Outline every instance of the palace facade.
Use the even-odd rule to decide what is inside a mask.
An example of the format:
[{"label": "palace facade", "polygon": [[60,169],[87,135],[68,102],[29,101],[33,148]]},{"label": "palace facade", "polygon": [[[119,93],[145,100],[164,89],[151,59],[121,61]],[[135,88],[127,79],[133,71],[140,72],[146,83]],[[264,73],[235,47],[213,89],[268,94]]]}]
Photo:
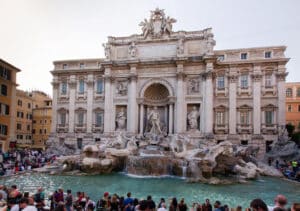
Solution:
[{"label": "palace facade", "polygon": [[184,31],[172,32],[172,25],[176,20],[166,16],[163,10],[157,9],[151,12],[150,18],[140,23],[142,34],[136,34],[125,37],[108,37],[108,42],[104,46],[106,58],[100,59],[86,59],[55,61],[53,73],[53,114],[50,141],[73,146],[79,149],[86,144],[96,142],[108,137],[112,138],[121,132],[129,136],[143,137],[156,139],[160,137],[177,136],[184,137],[194,141],[212,141],[219,142],[228,140],[236,144],[251,145],[260,147],[259,155],[263,155],[268,147],[278,136],[278,129],[285,124],[285,78],[287,74],[285,66],[289,59],[284,54],[286,47],[280,46],[222,50],[214,50],[215,42],[211,28],[198,31]]}]

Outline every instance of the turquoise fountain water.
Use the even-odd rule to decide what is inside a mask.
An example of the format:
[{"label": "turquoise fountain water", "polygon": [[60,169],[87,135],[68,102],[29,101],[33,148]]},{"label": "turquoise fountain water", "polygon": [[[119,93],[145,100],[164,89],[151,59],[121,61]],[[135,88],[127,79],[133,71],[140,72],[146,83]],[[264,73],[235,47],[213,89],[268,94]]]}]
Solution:
[{"label": "turquoise fountain water", "polygon": [[115,174],[91,176],[53,176],[45,174],[30,174],[3,178],[0,179],[0,183],[7,185],[17,184],[20,190],[25,191],[34,192],[38,186],[44,187],[48,194],[60,187],[65,188],[63,190],[72,189],[74,196],[77,191],[85,191],[94,201],[100,198],[105,191],[125,196],[128,191],[132,192],[133,197],[140,198],[145,198],[150,194],[157,203],[161,197],[168,199],[175,196],[179,199],[184,197],[190,207],[195,202],[199,202],[203,203],[207,197],[212,201],[219,200],[224,204],[228,204],[231,208],[241,204],[245,208],[249,206],[250,201],[255,198],[262,198],[268,205],[272,205],[274,197],[280,193],[286,195],[290,203],[300,201],[300,184],[292,182],[284,181],[279,179],[263,177],[255,181],[250,181],[246,184],[222,185],[211,185],[196,183],[188,183],[179,178],[135,178],[120,174]]}]

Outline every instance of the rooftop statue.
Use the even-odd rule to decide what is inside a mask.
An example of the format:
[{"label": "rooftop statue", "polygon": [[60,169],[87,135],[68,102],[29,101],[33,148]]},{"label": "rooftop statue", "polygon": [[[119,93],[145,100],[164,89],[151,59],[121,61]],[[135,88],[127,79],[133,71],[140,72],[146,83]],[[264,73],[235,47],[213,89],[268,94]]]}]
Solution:
[{"label": "rooftop statue", "polygon": [[172,24],[176,22],[176,19],[168,17],[166,18],[164,11],[165,10],[159,10],[161,9],[157,8],[153,11],[151,11],[151,15],[149,20],[145,19],[138,25],[141,26],[142,26],[143,36],[146,39],[150,33],[153,37],[159,37],[165,34],[166,34],[170,35],[172,32]]}]

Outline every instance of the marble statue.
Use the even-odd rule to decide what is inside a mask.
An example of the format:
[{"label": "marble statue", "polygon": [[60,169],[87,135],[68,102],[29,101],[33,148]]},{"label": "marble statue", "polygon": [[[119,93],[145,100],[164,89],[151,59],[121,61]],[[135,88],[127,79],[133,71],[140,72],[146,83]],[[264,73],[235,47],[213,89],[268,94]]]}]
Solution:
[{"label": "marble statue", "polygon": [[125,110],[126,109],[122,108],[121,109],[117,114],[116,116],[117,130],[124,130],[126,127],[126,115]]},{"label": "marble statue", "polygon": [[196,106],[193,106],[193,108],[191,112],[189,112],[188,116],[187,114],[189,129],[191,130],[198,129],[198,121],[199,115],[200,117],[199,111],[198,111]]},{"label": "marble statue", "polygon": [[151,126],[150,133],[155,134],[162,134],[160,123],[160,115],[158,111],[156,105],[153,110],[151,110],[148,116],[148,122],[149,122]]},{"label": "marble statue", "polygon": [[183,41],[184,40],[180,39],[178,40],[177,53],[179,55],[180,55],[184,53],[184,50]]},{"label": "marble statue", "polygon": [[136,57],[137,49],[137,48],[134,42],[132,42],[128,49],[128,52],[129,56],[133,58],[134,57]]},{"label": "marble statue", "polygon": [[108,44],[103,44],[104,50],[105,51],[105,55],[106,59],[109,59],[107,60],[111,59],[111,46]]},{"label": "marble statue", "polygon": [[152,25],[150,21],[149,23],[147,19],[143,19],[145,20],[143,21],[138,25],[143,27],[142,28],[144,38],[146,38],[148,35],[149,34],[153,33],[152,32]]},{"label": "marble statue", "polygon": [[116,90],[117,94],[123,96],[127,94],[127,88],[126,84],[127,86],[126,82],[122,81],[119,81],[118,85],[117,83],[117,89]]}]

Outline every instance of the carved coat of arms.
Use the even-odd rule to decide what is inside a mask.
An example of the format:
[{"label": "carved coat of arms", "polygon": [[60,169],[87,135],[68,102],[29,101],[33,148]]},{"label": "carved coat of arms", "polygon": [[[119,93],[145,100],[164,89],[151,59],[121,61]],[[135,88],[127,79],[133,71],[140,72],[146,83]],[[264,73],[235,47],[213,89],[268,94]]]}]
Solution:
[{"label": "carved coat of arms", "polygon": [[172,24],[176,22],[176,19],[168,17],[166,18],[164,11],[157,8],[153,11],[151,11],[151,15],[149,21],[146,19],[139,24],[142,28],[144,38],[147,38],[148,35],[152,35],[154,37],[159,37],[163,35],[163,34],[167,34],[170,35],[172,31]]}]

